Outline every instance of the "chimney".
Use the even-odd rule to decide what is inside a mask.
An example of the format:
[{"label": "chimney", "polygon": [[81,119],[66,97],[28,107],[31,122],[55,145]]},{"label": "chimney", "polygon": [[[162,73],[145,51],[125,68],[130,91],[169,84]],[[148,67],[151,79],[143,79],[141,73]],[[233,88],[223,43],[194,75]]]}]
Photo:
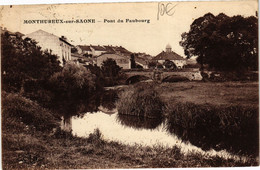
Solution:
[{"label": "chimney", "polygon": [[61,36],[61,40],[62,39],[66,41],[68,39],[64,36]]}]

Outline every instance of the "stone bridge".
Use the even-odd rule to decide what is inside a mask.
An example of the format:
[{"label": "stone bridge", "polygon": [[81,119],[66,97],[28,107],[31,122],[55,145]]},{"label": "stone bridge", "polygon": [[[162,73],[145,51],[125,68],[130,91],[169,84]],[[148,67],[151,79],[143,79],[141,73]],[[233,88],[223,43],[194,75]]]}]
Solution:
[{"label": "stone bridge", "polygon": [[152,80],[161,81],[165,80],[166,78],[175,76],[178,77],[182,77],[186,78],[191,81],[196,80],[201,80],[202,78],[202,77],[199,70],[192,70],[186,71],[188,70],[182,71],[177,70],[173,71],[157,70],[125,70],[124,72],[126,75],[126,84],[129,84],[134,83],[138,81],[150,79]]}]

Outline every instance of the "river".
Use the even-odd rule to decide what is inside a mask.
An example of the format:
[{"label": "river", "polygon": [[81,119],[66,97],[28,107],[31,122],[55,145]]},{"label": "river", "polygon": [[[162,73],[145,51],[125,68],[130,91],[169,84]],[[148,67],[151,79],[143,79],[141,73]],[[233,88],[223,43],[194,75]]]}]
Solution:
[{"label": "river", "polygon": [[[120,143],[129,145],[156,146],[169,147],[178,146],[183,153],[198,152],[209,156],[217,155],[224,158],[245,159],[245,157],[227,151],[227,148],[220,148],[216,149],[214,141],[210,142],[200,138],[194,138],[197,140],[186,138],[191,136],[186,132],[168,124],[166,119],[152,119],[134,116],[118,114],[115,104],[116,97],[116,93],[110,90],[105,93],[99,100],[92,100],[82,104],[79,106],[71,104],[72,105],[65,105],[76,113],[75,109],[82,112],[79,114],[64,114],[60,123],[61,129],[71,133],[76,136],[83,137],[87,137],[97,129],[99,129],[104,140],[111,141],[115,141]],[[82,108],[88,108],[83,110]],[[206,146],[208,147],[201,147]]]},{"label": "river", "polygon": [[[63,130],[72,132],[73,135],[81,137],[87,137],[97,129],[99,129],[101,133],[104,140],[111,141],[116,141],[123,144],[127,144],[133,146],[137,145],[148,146],[156,146],[169,147],[178,146],[182,152],[186,154],[190,152],[196,152],[204,154],[208,156],[213,156],[217,155],[225,159],[232,158],[237,160],[242,159],[246,160],[246,157],[241,156],[232,154],[224,150],[217,151],[212,149],[207,151],[205,151],[200,148],[193,145],[188,142],[184,142],[175,135],[167,131],[165,122],[162,122],[156,126],[152,120],[145,123],[150,127],[142,127],[138,126],[138,121],[132,122],[128,126],[122,122],[128,121],[121,119],[117,112],[112,114],[108,114],[100,111],[93,113],[85,113],[83,117],[73,116],[67,119],[62,118],[61,127]],[[130,117],[130,121],[132,116],[124,116],[126,117]]]}]

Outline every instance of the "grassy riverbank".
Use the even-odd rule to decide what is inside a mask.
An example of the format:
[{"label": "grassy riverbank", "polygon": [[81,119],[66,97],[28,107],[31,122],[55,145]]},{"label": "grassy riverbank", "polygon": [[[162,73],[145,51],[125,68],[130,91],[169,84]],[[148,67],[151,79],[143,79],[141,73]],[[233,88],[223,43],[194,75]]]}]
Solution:
[{"label": "grassy riverbank", "polygon": [[179,103],[178,103],[174,104],[168,104],[165,110],[165,112],[167,119],[167,128],[170,132],[175,134],[183,140],[188,141],[194,145],[199,147],[205,150],[215,149],[216,150],[221,150],[226,149],[228,152],[239,155],[243,155],[257,157],[259,154],[259,124],[258,107],[252,107],[236,105],[222,105],[216,106],[208,104]]}]

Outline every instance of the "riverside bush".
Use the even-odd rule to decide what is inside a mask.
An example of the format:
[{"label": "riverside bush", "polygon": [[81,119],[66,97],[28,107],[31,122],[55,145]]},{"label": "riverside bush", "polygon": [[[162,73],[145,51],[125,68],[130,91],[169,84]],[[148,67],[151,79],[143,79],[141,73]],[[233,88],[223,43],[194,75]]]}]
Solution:
[{"label": "riverside bush", "polygon": [[56,73],[51,77],[49,81],[51,86],[53,87],[52,91],[54,92],[56,97],[59,96],[63,100],[65,96],[66,97],[72,98],[70,97],[79,98],[86,98],[92,94],[96,91],[96,76],[89,71],[89,70],[82,66],[72,63],[67,63],[64,67],[61,72]]},{"label": "riverside bush", "polygon": [[133,86],[132,86],[125,90],[119,94],[119,99],[116,104],[118,109],[119,114],[133,115],[146,117],[151,118],[155,118],[162,117],[162,112],[164,104],[163,103],[158,94],[154,89],[154,86],[148,83],[140,83]]}]

